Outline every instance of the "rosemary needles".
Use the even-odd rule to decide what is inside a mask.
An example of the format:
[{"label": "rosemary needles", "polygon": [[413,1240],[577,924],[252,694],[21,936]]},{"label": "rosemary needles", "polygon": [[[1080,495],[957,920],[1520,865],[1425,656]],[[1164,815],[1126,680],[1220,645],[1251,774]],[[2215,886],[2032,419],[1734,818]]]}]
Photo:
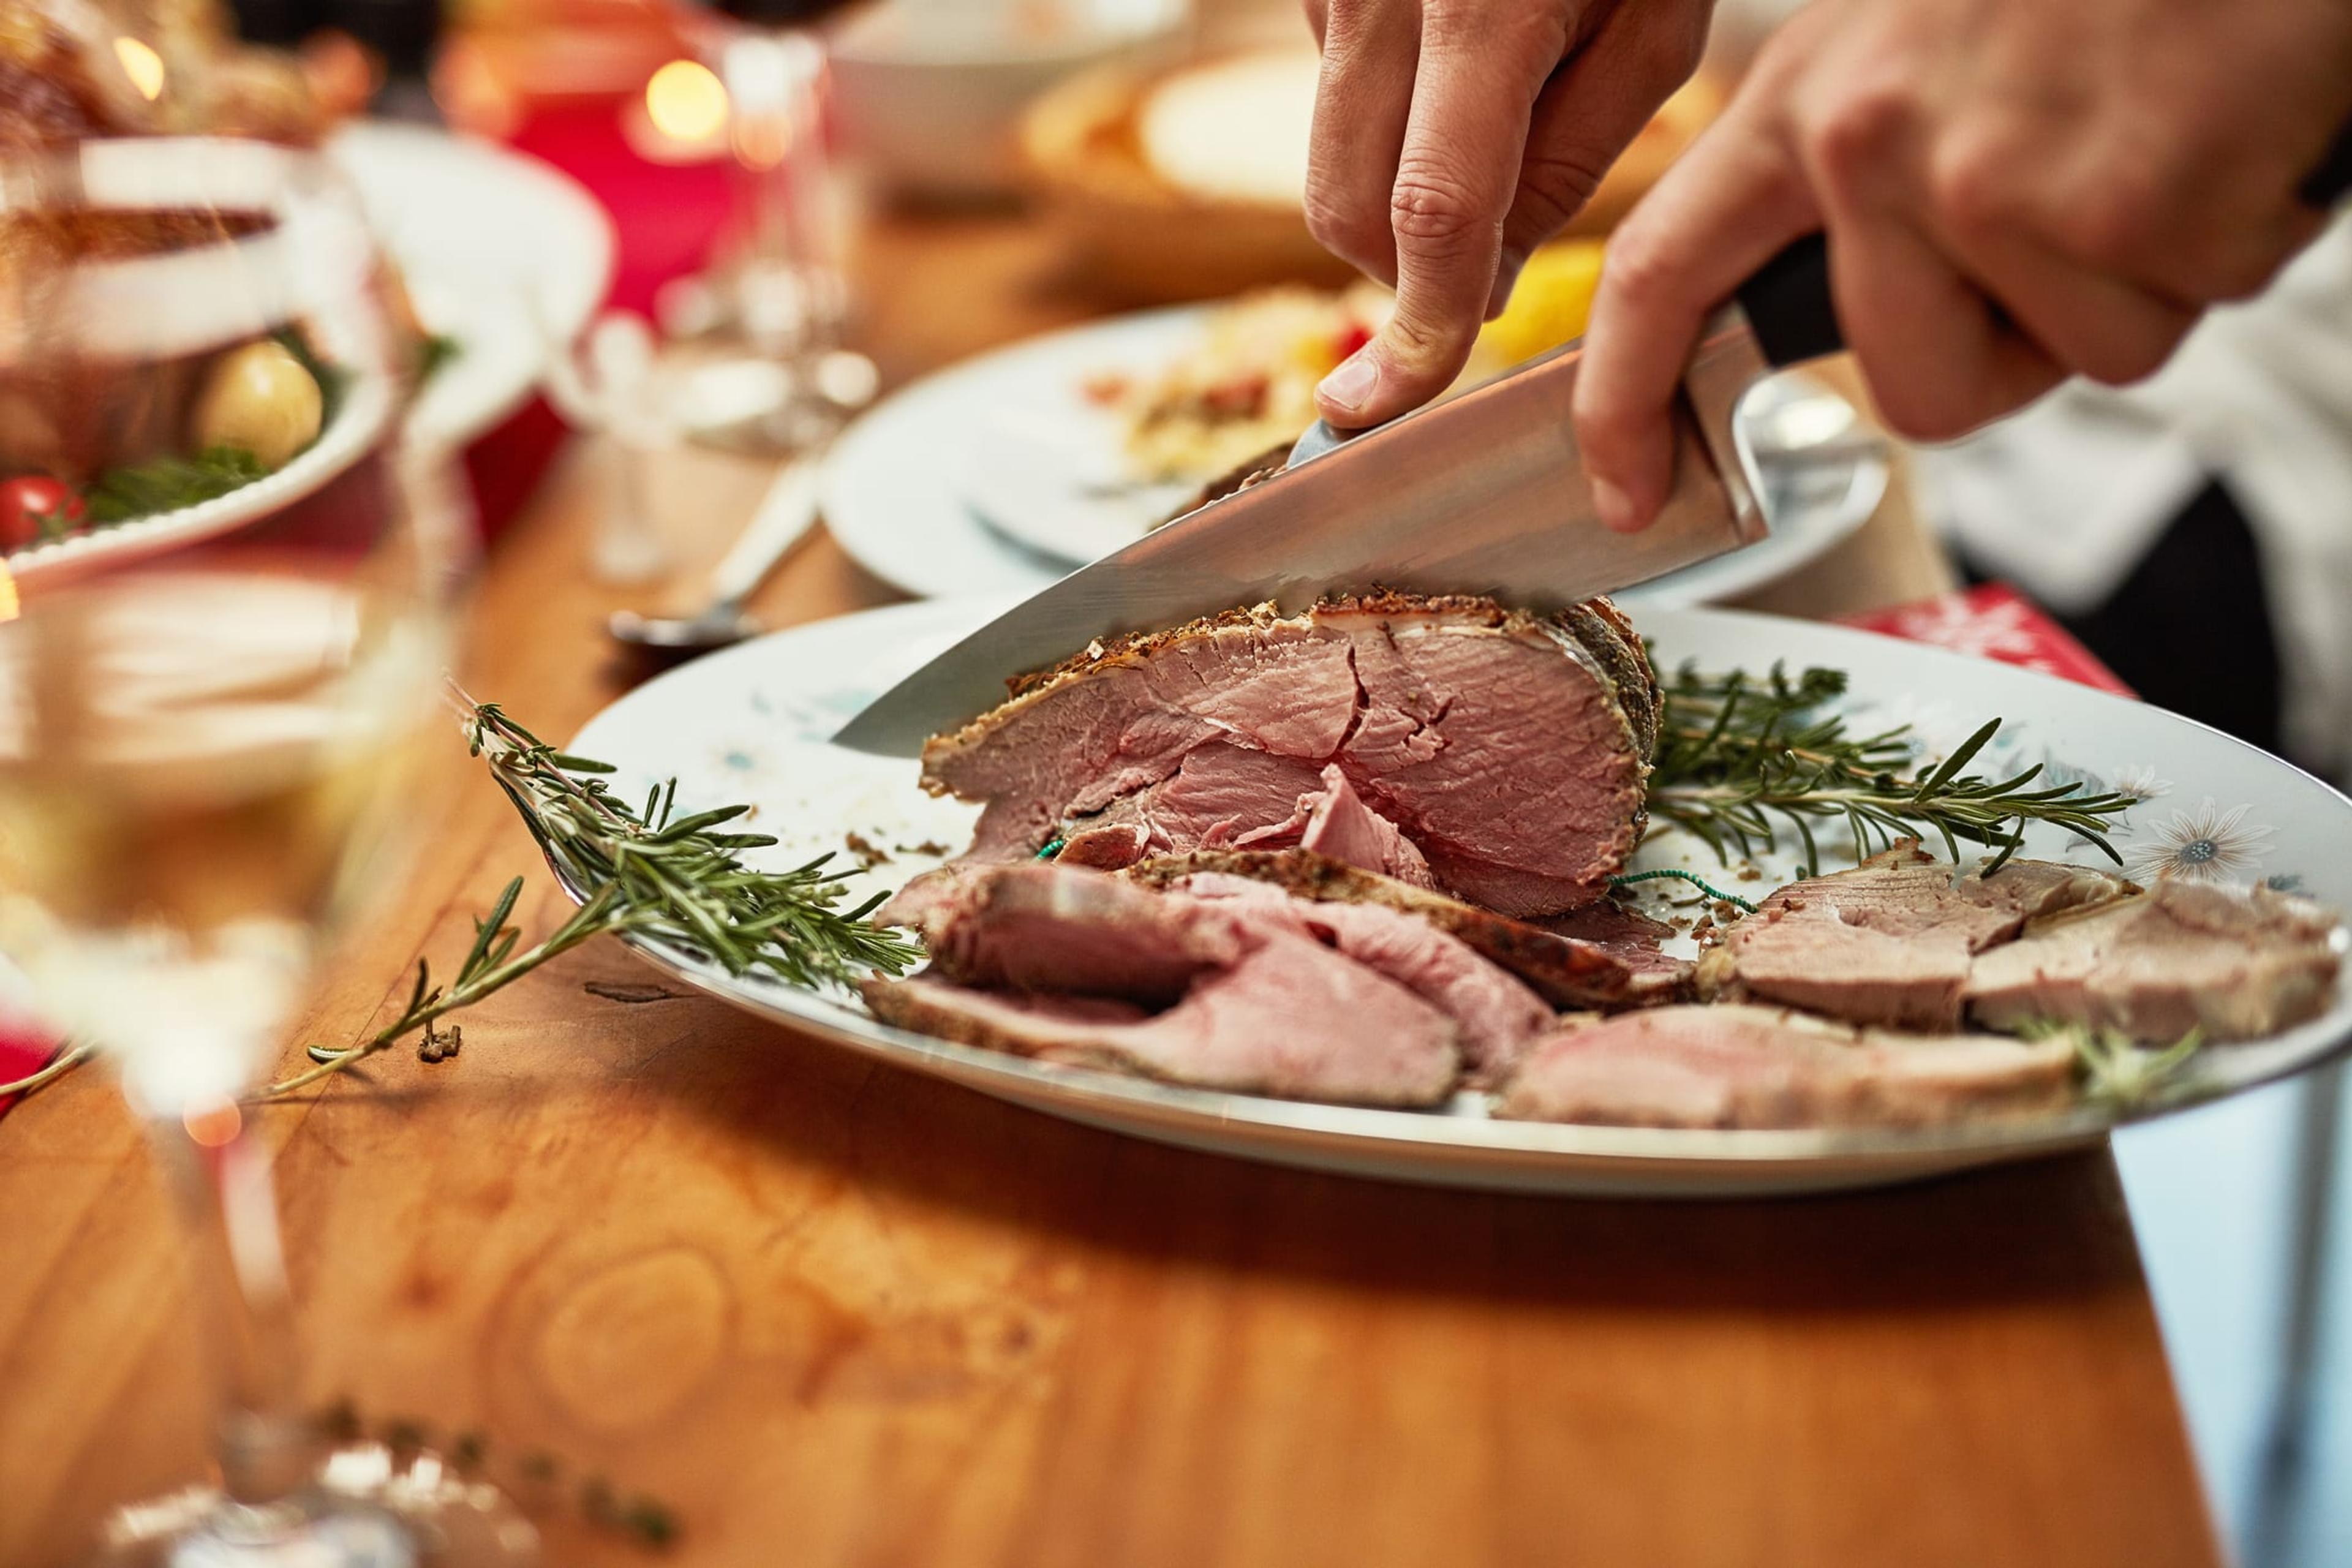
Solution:
[{"label": "rosemary needles", "polygon": [[739,852],[776,843],[768,836],[721,830],[750,809],[740,805],[676,816],[675,783],[655,789],[640,811],[616,797],[607,786],[610,765],[561,752],[509,718],[497,705],[462,700],[471,753],[483,761],[580,908],[536,946],[518,952],[521,932],[509,921],[524,885],[521,877],[509,882],[488,916],[476,919],[474,941],[447,986],[435,984],[428,964],[420,959],[407,1002],[394,1022],[355,1047],[310,1050],[315,1066],[262,1089],[263,1099],[293,1092],[385,1049],[421,1028],[433,1047],[436,1023],[596,935],[632,935],[717,963],[738,975],[757,971],[805,988],[846,987],[872,973],[900,973],[920,955],[909,941],[866,920],[879,898],[843,910],[843,873],[828,870],[829,854],[783,872],[757,871],[742,865]]},{"label": "rosemary needles", "polygon": [[798,987],[849,986],[877,970],[902,973],[919,954],[908,940],[866,921],[882,897],[843,910],[841,880],[851,873],[829,871],[830,852],[785,872],[761,872],[742,866],[737,852],[778,842],[767,835],[719,831],[751,809],[735,805],[675,817],[675,783],[653,789],[641,811],[614,796],[604,780],[610,765],[559,752],[488,703],[472,706],[471,745],[518,811],[559,877],[586,903],[609,900],[613,929],[709,959],[737,975],[761,970]]},{"label": "rosemary needles", "polygon": [[2071,829],[2120,864],[2105,831],[2136,800],[2120,793],[2093,794],[2078,784],[2034,788],[2043,770],[2037,766],[1996,781],[1963,772],[2000,730],[2001,720],[1990,720],[1930,771],[1911,773],[1916,744],[1908,726],[1857,736],[1828,706],[1846,689],[1844,672],[1812,667],[1792,680],[1778,663],[1760,681],[1743,671],[1709,677],[1686,665],[1664,685],[1664,712],[1649,791],[1648,812],[1706,842],[1723,861],[1776,848],[1780,831],[1791,831],[1802,847],[1805,876],[1822,869],[1815,831],[1824,825],[1843,824],[1858,858],[1885,848],[1897,837],[1938,836],[1956,866],[1963,841],[1997,849],[1996,867],[2016,853],[2026,824],[2042,821]]}]

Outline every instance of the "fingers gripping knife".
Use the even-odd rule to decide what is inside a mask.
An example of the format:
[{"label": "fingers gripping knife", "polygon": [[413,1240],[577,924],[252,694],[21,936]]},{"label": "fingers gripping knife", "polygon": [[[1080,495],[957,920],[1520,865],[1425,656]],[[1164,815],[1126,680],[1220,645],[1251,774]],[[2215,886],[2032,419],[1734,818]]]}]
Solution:
[{"label": "fingers gripping knife", "polygon": [[[956,726],[1004,699],[1007,679],[1053,664],[1097,637],[1159,627],[1266,600],[1296,611],[1327,593],[1373,588],[1489,595],[1532,609],[1558,606],[1631,585],[1758,541],[1768,531],[1735,433],[1735,414],[1747,391],[1773,372],[1843,347],[1830,297],[1826,240],[1814,234],[1777,255],[1710,318],[1683,377],[1675,416],[1675,480],[1657,521],[1638,534],[1611,532],[1596,518],[1569,412],[1583,346],[1576,342],[1462,395],[1341,441],[1319,426],[1302,439],[1284,470],[1193,511],[1052,585],[990,623],[883,695],[840,731],[835,743],[883,754],[915,755],[930,734]],[[2352,184],[2352,127],[2299,193],[2323,207]]]}]

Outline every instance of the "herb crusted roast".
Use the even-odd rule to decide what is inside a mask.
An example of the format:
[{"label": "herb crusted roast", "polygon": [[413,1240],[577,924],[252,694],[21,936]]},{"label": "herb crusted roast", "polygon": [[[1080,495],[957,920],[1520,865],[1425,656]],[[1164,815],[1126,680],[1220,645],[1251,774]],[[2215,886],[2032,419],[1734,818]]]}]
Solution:
[{"label": "herb crusted roast", "polygon": [[1600,598],[1553,616],[1507,608],[1486,598],[1381,593],[1327,601],[1296,616],[1265,606],[1097,644],[1058,668],[1019,683],[1011,700],[925,748],[926,787],[984,805],[970,859],[1025,861],[1058,840],[1072,862],[1113,870],[1150,857],[1203,849],[1307,847],[1514,916],[1549,915],[1592,902],[1637,842],[1660,706],[1659,688],[1639,640],[1615,606]]}]

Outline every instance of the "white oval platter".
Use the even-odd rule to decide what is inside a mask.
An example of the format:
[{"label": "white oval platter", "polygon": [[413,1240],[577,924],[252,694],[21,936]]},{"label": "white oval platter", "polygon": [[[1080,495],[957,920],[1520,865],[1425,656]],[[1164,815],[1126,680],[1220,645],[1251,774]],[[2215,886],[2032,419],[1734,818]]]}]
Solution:
[{"label": "white oval platter", "polygon": [[[1612,1195],[1747,1196],[1881,1184],[2093,1143],[2116,1124],[2226,1095],[2315,1064],[2352,1041],[2352,985],[2321,1019],[2264,1042],[2207,1047],[2161,1101],[2129,1112],[2090,1103],[2056,1114],[1902,1130],[1694,1131],[1538,1124],[1490,1120],[1472,1096],[1438,1113],[1368,1110],[1174,1088],[1100,1070],[1051,1066],[946,1043],[878,1024],[853,1000],[742,978],[676,952],[641,949],[646,959],[698,989],[801,1031],[1057,1116],[1196,1149],[1363,1175],[1467,1186]],[[1846,709],[1874,730],[1910,722],[1935,749],[1949,748],[1989,716],[2008,721],[1979,763],[1987,772],[2042,763],[2055,775],[2145,794],[2115,844],[2143,879],[2172,862],[2293,889],[2339,909],[2352,908],[2352,800],[2273,757],[2164,710],[2014,668],[1843,627],[1712,610],[1649,611],[1639,621],[1665,668],[1694,660],[1709,670],[1825,665],[1851,672]],[[761,863],[795,864],[859,834],[891,858],[852,880],[853,897],[899,883],[964,843],[972,810],[921,793],[914,763],[843,752],[825,738],[875,694],[1004,606],[995,598],[910,604],[807,625],[702,659],[635,689],[589,722],[571,749],[614,763],[624,797],[676,775],[679,810],[750,802],[755,828],[783,839]],[[1701,846],[1672,834],[1643,847],[1637,867],[1685,866],[1752,899],[1794,874],[1792,856],[1759,857],[1758,879],[1732,880]],[[2093,847],[2060,830],[2036,830],[2027,854],[2104,865]],[[2208,860],[2178,853],[2203,835],[2218,836],[2222,852]]]}]

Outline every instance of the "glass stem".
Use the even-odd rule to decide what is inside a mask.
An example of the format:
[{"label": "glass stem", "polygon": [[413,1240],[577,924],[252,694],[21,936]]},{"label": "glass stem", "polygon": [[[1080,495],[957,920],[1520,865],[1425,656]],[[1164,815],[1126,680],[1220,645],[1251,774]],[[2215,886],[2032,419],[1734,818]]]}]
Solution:
[{"label": "glass stem", "polygon": [[268,1153],[234,1102],[177,1121],[151,1121],[154,1143],[186,1220],[194,1307],[220,1385],[215,1446],[223,1492],[235,1501],[257,1507],[287,1499],[312,1479],[317,1456],[311,1426],[299,1409],[299,1363],[290,1294],[285,1270]]}]

